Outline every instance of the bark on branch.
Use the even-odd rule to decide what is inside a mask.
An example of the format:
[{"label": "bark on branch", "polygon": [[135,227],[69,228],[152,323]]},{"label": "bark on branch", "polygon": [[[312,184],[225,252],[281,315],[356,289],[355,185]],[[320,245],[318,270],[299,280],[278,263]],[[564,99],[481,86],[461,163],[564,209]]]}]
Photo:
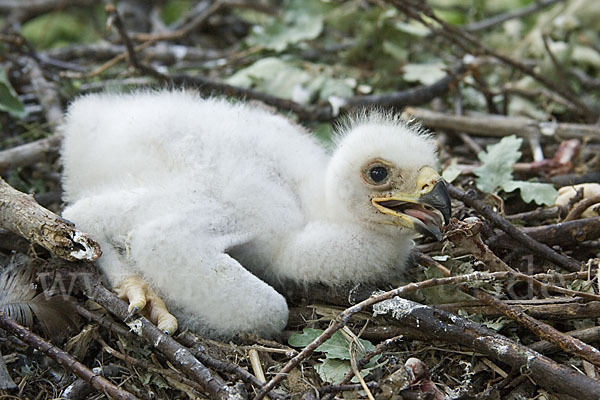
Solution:
[{"label": "bark on branch", "polygon": [[98,258],[101,254],[100,246],[86,234],[76,229],[72,223],[63,219],[41,206],[30,196],[16,190],[7,184],[4,180],[0,178],[0,228],[4,228],[25,238],[30,241],[38,244],[57,256],[66,260],[73,261],[79,260],[92,261]]}]

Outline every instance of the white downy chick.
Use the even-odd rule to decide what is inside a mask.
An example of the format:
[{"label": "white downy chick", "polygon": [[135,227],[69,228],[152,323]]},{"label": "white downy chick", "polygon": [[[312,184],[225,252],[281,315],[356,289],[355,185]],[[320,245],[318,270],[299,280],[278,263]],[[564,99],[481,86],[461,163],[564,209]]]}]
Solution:
[{"label": "white downy chick", "polygon": [[[239,332],[253,332],[267,337],[285,328],[288,312],[285,298],[273,288],[285,283],[305,284],[319,282],[329,285],[364,282],[385,282],[403,272],[416,230],[440,239],[440,227],[450,216],[450,204],[445,185],[433,168],[437,164],[434,141],[428,135],[390,115],[379,112],[364,113],[349,122],[338,135],[336,147],[331,156],[304,129],[285,118],[250,105],[218,99],[203,99],[191,93],[162,91],[127,94],[95,94],[81,97],[70,106],[63,129],[64,199],[68,205],[62,215],[93,236],[102,246],[103,254],[97,263],[109,281],[132,306],[157,306],[151,316],[158,326],[170,332],[178,326],[167,318],[161,320],[160,297],[183,325],[206,335],[226,337]],[[133,302],[134,294],[143,301]]]}]

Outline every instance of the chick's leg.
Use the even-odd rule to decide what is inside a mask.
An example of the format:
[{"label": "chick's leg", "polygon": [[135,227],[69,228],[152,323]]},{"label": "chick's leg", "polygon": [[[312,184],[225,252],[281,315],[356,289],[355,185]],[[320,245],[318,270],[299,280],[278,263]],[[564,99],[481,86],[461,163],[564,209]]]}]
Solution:
[{"label": "chick's leg", "polygon": [[149,285],[138,276],[132,276],[115,285],[115,290],[120,298],[129,302],[129,313],[140,311],[146,316],[160,329],[167,334],[172,334],[177,330],[178,324],[176,319],[168,310],[163,300],[149,286]]}]

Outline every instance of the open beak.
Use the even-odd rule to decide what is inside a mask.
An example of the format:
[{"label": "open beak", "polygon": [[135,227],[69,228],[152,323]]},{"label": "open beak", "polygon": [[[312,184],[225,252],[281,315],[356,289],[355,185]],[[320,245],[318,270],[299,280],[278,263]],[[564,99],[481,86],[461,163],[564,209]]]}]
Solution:
[{"label": "open beak", "polygon": [[429,236],[439,241],[442,237],[441,226],[449,222],[451,214],[451,204],[446,185],[437,172],[429,167],[424,167],[420,170],[417,180],[417,190],[411,194],[398,191],[389,193],[384,196],[372,198],[372,203],[380,212],[396,217],[392,223],[414,230],[424,235]]}]

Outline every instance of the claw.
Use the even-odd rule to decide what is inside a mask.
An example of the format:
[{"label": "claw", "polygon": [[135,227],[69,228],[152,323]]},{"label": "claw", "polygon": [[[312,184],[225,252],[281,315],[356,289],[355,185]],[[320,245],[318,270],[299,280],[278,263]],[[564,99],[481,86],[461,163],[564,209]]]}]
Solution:
[{"label": "claw", "polygon": [[178,324],[176,319],[168,310],[163,300],[138,276],[133,276],[119,283],[115,288],[116,293],[120,298],[129,302],[128,312],[129,312],[128,318],[130,318],[140,310],[161,330],[165,333],[171,335],[177,330]]}]

